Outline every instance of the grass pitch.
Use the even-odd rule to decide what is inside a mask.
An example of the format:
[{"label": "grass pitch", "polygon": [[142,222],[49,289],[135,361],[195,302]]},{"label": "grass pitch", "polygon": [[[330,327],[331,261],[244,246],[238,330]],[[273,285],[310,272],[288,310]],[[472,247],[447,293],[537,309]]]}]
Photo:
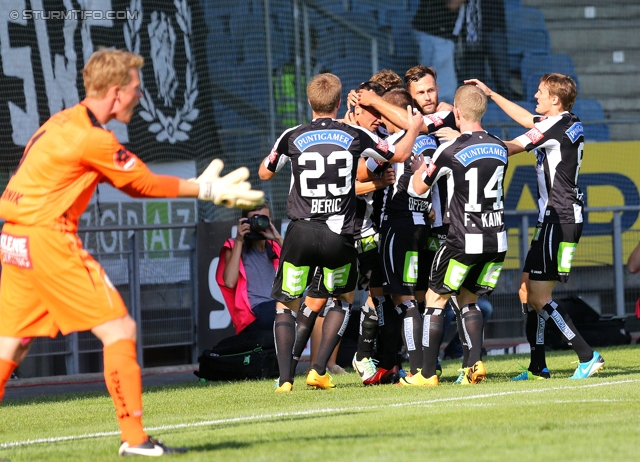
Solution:
[{"label": "grass pitch", "polygon": [[[452,385],[458,374],[459,361],[444,361],[440,386],[432,388],[407,388],[388,385],[364,388],[355,373],[333,377],[336,390],[313,390],[306,387],[303,376],[298,376],[291,394],[274,394],[272,380],[237,382],[194,382],[179,386],[146,388],[144,394],[145,424],[149,433],[171,445],[189,447],[190,452],[173,458],[182,461],[396,461],[402,459],[419,460],[530,461],[551,460],[574,461],[639,460],[638,431],[640,424],[640,388],[639,347],[633,346],[598,349],[607,362],[601,373],[587,380],[568,380],[577,365],[571,363],[577,359],[573,351],[548,353],[548,364],[553,376],[549,381],[509,382],[520,370],[519,364],[528,365],[527,355],[490,356],[485,358],[488,375],[483,383],[473,386]],[[106,392],[77,394],[7,402],[0,407],[0,461],[118,460],[119,436],[112,403]]]}]

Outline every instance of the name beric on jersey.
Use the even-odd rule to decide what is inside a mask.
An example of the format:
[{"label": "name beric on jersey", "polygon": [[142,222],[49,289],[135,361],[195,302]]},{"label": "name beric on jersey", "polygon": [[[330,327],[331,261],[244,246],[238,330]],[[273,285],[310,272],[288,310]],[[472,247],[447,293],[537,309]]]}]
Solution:
[{"label": "name beric on jersey", "polygon": [[341,198],[336,198],[334,199],[312,199],[311,209],[311,213],[336,213],[341,211]]}]

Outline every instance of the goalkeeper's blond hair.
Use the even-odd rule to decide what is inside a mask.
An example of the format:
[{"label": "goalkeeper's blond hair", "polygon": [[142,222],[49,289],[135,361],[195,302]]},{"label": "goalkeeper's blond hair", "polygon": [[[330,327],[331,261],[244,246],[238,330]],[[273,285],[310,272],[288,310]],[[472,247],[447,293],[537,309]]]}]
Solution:
[{"label": "goalkeeper's blond hair", "polygon": [[110,49],[102,49],[94,52],[87,62],[83,70],[85,93],[87,98],[100,99],[105,96],[109,88],[114,86],[125,87],[131,82],[131,78],[130,69],[141,69],[144,63],[143,57],[127,51]]}]

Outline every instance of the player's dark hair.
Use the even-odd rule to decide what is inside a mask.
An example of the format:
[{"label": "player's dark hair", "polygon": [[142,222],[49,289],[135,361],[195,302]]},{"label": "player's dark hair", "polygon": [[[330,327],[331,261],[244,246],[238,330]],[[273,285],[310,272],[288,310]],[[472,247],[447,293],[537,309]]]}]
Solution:
[{"label": "player's dark hair", "polygon": [[357,88],[357,91],[365,90],[369,91],[373,91],[376,95],[380,96],[385,92],[385,88],[381,84],[371,81],[361,83]]},{"label": "player's dark hair", "polygon": [[556,96],[560,101],[564,110],[571,111],[577,97],[577,87],[575,81],[570,76],[558,73],[549,73],[542,76],[539,83],[545,84],[549,92],[550,96]]},{"label": "player's dark hair", "polygon": [[401,77],[395,72],[388,69],[384,69],[379,71],[370,78],[370,82],[375,82],[380,84],[387,90],[396,87],[402,87],[404,83]]},{"label": "player's dark hair", "polygon": [[427,66],[422,65],[418,65],[413,67],[406,71],[404,80],[408,89],[412,83],[416,82],[428,75],[431,75],[436,82],[437,80],[437,73],[434,68]]},{"label": "player's dark hair", "polygon": [[386,101],[395,106],[405,108],[409,105],[413,105],[413,100],[410,93],[405,89],[400,87],[396,87],[388,90],[382,95],[382,99]]}]

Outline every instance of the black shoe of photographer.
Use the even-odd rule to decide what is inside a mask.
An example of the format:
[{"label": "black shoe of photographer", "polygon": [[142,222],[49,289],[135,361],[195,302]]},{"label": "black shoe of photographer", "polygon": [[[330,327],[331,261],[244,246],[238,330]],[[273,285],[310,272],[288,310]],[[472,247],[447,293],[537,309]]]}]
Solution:
[{"label": "black shoe of photographer", "polygon": [[176,454],[185,453],[189,450],[184,447],[175,448],[164,445],[162,441],[149,437],[147,441],[135,446],[131,446],[126,442],[122,443],[118,452],[119,456],[144,456],[157,457],[165,455],[171,455]]}]

